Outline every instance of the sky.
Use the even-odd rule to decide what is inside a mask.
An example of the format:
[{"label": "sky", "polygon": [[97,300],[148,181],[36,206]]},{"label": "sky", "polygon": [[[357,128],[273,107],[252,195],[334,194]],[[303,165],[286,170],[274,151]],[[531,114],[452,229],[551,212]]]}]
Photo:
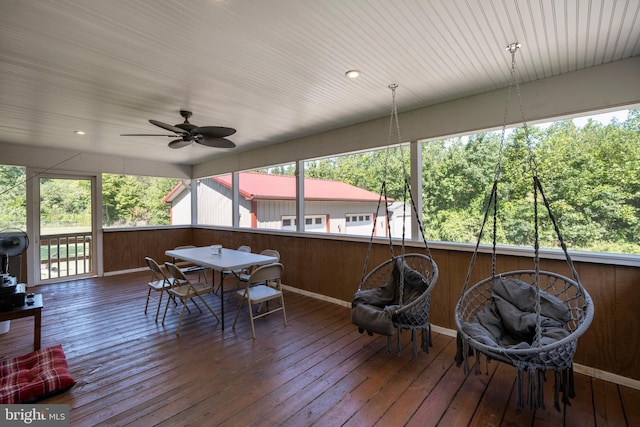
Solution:
[{"label": "sky", "polygon": [[[602,123],[604,125],[608,125],[614,117],[617,118],[618,122],[623,122],[627,119],[629,110],[627,109],[617,111],[574,118],[572,120],[577,127],[582,127],[586,125],[589,119]],[[552,122],[538,123],[533,125],[541,129],[546,129],[554,123]],[[506,130],[505,135],[511,134],[515,128],[509,126]],[[468,141],[469,135],[461,136],[461,140],[465,143]],[[493,132],[499,132],[498,130]]]},{"label": "sky", "polygon": [[618,122],[622,122],[626,120],[628,115],[628,110],[621,110],[619,111],[606,113],[595,115],[582,117],[573,119],[574,124],[579,127],[585,126],[589,118],[599,122],[605,125],[609,124],[614,117],[617,118]]},{"label": "sky", "polygon": [[[619,121],[617,122],[623,122],[627,119],[629,110],[625,109],[616,111],[592,115],[588,115],[581,117],[574,118],[572,119],[574,123],[577,127],[584,127],[587,123],[589,119],[591,119],[604,125],[608,125],[614,117]],[[552,125],[553,121],[550,122],[537,123],[533,125],[541,129],[545,129]],[[510,134],[514,128],[507,128],[507,134]]]}]

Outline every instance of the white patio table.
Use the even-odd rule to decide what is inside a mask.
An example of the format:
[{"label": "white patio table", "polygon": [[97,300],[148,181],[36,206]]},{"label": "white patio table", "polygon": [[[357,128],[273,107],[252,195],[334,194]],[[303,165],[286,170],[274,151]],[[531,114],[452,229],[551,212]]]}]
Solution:
[{"label": "white patio table", "polygon": [[252,266],[268,264],[279,261],[275,257],[235,250],[233,249],[221,248],[219,254],[215,253],[214,249],[210,246],[202,247],[166,250],[165,255],[170,257],[186,261],[208,268],[212,269],[212,283],[215,283],[215,271],[220,271],[221,321],[223,331],[224,329],[224,271],[232,271],[247,268]]}]

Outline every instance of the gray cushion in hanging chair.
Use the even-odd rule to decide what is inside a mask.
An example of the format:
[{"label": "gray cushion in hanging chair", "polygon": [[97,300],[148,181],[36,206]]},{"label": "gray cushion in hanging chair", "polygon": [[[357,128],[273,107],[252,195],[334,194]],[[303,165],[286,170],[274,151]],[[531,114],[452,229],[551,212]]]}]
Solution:
[{"label": "gray cushion in hanging chair", "polygon": [[[494,282],[493,289],[493,294],[511,303],[519,310],[523,312],[535,312],[536,288],[519,279],[509,279],[500,277]],[[544,291],[540,291],[540,315],[551,318],[563,323],[567,322],[570,318],[569,310],[559,298]]]},{"label": "gray cushion in hanging chair", "polygon": [[[537,316],[535,308],[536,291],[534,287],[518,279],[508,279],[498,278],[492,287],[491,302],[478,312],[474,322],[465,322],[462,326],[466,333],[472,338],[483,344],[494,347],[521,349],[530,348],[535,338]],[[559,298],[544,291],[540,291],[540,301],[541,331],[540,344],[545,345],[569,336],[569,332],[564,327],[571,315],[569,310]]]},{"label": "gray cushion in hanging chair", "polygon": [[352,302],[352,308],[360,304],[366,304],[381,307],[392,304],[397,304],[397,289],[399,281],[399,276],[397,266],[395,263],[391,274],[385,283],[379,287],[371,289],[358,290],[354,295]]},{"label": "gray cushion in hanging chair", "polygon": [[[369,332],[390,336],[394,334],[393,314],[404,304],[408,304],[417,299],[428,287],[428,281],[422,274],[408,266],[400,256],[395,260],[390,276],[384,284],[376,288],[360,290],[355,293],[352,302],[352,309],[351,313],[352,323]],[[402,304],[400,304],[400,292],[399,287],[401,279],[400,268],[404,268],[402,274],[404,281]]]},{"label": "gray cushion in hanging chair", "polygon": [[391,312],[385,309],[386,306],[397,304],[398,296],[399,271],[395,262],[392,271],[389,277],[384,284],[379,287],[371,289],[360,290],[356,292],[352,300],[352,306],[351,315],[352,323],[358,326],[361,330],[365,330],[370,334],[375,333],[383,335],[392,336],[394,332],[394,327]]},{"label": "gray cushion in hanging chair", "polygon": [[[590,296],[578,281],[553,272],[530,270],[502,272],[499,276],[486,278],[464,291],[456,306],[455,318],[458,329],[456,363],[464,366],[465,374],[470,371],[470,358],[476,356],[475,371],[480,374],[480,358],[483,353],[487,359],[499,360],[517,368],[517,387],[516,408],[523,408],[524,383],[523,376],[525,371],[529,372],[528,403],[530,408],[544,407],[544,371],[555,370],[554,407],[559,410],[559,392],[563,395],[562,402],[567,403],[575,394],[573,387],[573,359],[577,346],[577,340],[590,326],[594,313],[594,306]],[[504,325],[515,318],[505,312],[512,311],[520,316],[530,310],[535,310],[535,295],[537,286],[541,290],[540,299],[541,336],[539,342],[530,337],[531,342],[522,341],[512,335]],[[512,283],[508,291],[517,295],[508,302],[513,302],[513,308],[500,312],[496,303],[496,289],[501,293],[500,286]],[[529,320],[533,317],[525,314],[510,325],[510,329],[523,329],[521,319]],[[565,309],[558,308],[556,298],[561,301]],[[534,292],[526,288],[521,290],[523,284],[532,288]],[[498,281],[499,277],[503,279],[515,279]],[[562,327],[557,327],[557,323],[562,323]]]},{"label": "gray cushion in hanging chair", "polygon": [[363,303],[361,303],[352,307],[351,314],[352,323],[358,326],[362,331],[366,330],[370,334],[374,333],[388,336],[392,336],[394,332],[394,325],[393,325],[391,313],[382,307]]}]

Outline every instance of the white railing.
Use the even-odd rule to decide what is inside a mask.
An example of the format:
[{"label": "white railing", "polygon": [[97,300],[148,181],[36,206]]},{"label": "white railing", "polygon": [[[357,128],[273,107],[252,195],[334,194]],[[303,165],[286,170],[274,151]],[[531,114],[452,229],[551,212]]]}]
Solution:
[{"label": "white railing", "polygon": [[41,272],[40,276],[41,280],[51,279],[91,273],[92,269],[92,236],[90,232],[85,233],[70,233],[40,236],[40,258]]}]

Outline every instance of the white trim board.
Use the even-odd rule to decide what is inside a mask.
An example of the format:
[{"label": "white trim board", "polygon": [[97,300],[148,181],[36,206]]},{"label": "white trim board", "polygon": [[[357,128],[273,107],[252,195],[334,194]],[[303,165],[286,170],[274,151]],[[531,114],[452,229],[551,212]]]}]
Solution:
[{"label": "white trim board", "polygon": [[[598,369],[578,364],[574,364],[574,372],[586,375],[598,379],[604,380],[615,384],[624,386],[635,389],[640,390],[640,381],[636,380]],[[316,299],[336,304],[350,309],[351,304],[345,301],[329,297],[289,286],[283,285],[283,289],[287,290],[291,292],[301,294]],[[434,325],[431,326],[432,331],[441,334],[452,337],[456,337],[458,331]]]}]

